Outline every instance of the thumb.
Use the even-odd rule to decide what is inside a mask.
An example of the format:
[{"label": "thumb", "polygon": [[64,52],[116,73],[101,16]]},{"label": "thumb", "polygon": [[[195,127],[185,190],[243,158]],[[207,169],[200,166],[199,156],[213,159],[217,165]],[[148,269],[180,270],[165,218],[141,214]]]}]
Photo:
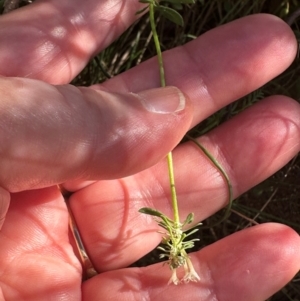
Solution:
[{"label": "thumb", "polygon": [[0,114],[0,186],[12,192],[28,189],[38,188],[74,180],[90,180],[120,178],[137,172],[154,164],[172,150],[189,128],[192,118],[192,109],[190,101],[175,87],[160,88],[141,92],[137,94],[129,93],[125,94],[113,93],[95,88],[75,87],[70,85],[58,86],[53,86],[37,80],[18,78],[0,78],[0,92],[2,96],[0,102],[1,109]]}]

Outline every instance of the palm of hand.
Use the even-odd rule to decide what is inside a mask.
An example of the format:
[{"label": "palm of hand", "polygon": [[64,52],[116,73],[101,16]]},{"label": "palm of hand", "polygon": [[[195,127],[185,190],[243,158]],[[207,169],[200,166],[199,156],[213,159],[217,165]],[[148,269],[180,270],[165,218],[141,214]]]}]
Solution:
[{"label": "palm of hand", "polygon": [[47,189],[20,193],[12,195],[11,205],[3,228],[0,234],[1,247],[0,251],[1,279],[1,286],[8,300],[44,300],[50,299],[57,300],[64,295],[69,296],[70,300],[77,300],[80,293],[81,275],[81,267],[74,253],[69,241],[68,232],[68,215],[64,201],[58,189],[54,187]]},{"label": "palm of hand", "polygon": [[[74,194],[73,208],[81,229],[86,239],[86,245],[95,266],[102,273],[81,284],[81,266],[74,253],[69,239],[68,214],[65,203],[57,187],[19,193],[13,196],[10,210],[0,236],[1,247],[0,254],[2,271],[1,286],[8,300],[59,300],[63,296],[68,300],[90,300],[128,298],[141,298],[149,293],[153,296],[159,295],[167,290],[172,299],[179,293],[171,286],[166,286],[170,273],[167,267],[158,264],[142,269],[134,268],[117,270],[135,260],[148,251],[158,242],[159,236],[155,234],[156,224],[141,224],[139,228],[134,225],[137,221],[131,218],[135,211],[130,213],[123,199],[111,204],[111,201],[98,202],[90,198],[91,195],[98,197],[102,192],[103,184],[98,182]],[[258,281],[263,281],[265,272],[275,274],[272,280],[272,289],[276,289],[285,278],[276,276],[278,265],[289,263],[290,271],[285,274],[293,272],[296,258],[294,253],[286,254],[283,244],[292,245],[297,236],[288,228],[277,225],[263,225],[258,229],[252,228],[236,234],[203,250],[192,257],[201,278],[201,284],[180,286],[180,295],[192,298],[196,295],[202,298],[214,298],[216,294],[232,298],[234,294],[245,297],[244,300],[262,300],[267,293],[271,292],[269,288],[253,291]],[[115,229],[110,229],[109,221],[114,224],[115,220],[121,221]],[[229,284],[238,281],[239,285],[230,289]],[[122,207],[116,212],[113,209],[118,206]],[[270,254],[270,244],[275,251]],[[107,216],[107,211],[115,213]],[[94,221],[99,215],[99,222]],[[249,277],[253,272],[256,277]],[[263,269],[263,274],[259,277]]]}]

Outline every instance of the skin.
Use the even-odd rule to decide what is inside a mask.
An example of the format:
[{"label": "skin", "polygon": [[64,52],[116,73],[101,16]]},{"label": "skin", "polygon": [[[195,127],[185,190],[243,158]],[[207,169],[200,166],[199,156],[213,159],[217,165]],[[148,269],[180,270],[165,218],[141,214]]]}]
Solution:
[{"label": "skin", "polygon": [[[155,247],[160,240],[155,222],[136,211],[143,206],[154,207],[167,214],[171,213],[165,156],[179,141],[186,130],[217,110],[262,85],[286,69],[296,56],[297,43],[289,27],[276,17],[268,15],[253,15],[215,29],[182,47],[166,52],[164,56],[168,84],[179,88],[185,95],[186,107],[178,113],[160,114],[148,112],[136,96],[127,92],[139,92],[158,87],[159,79],[155,60],[151,60],[99,86],[78,89],[67,84],[84,66],[93,55],[108,45],[136,19],[135,13],[141,6],[136,0],[116,1],[80,0],[58,1],[41,1],[0,18],[0,74],[0,109],[0,212],[2,228],[0,232],[0,300],[10,301],[17,300],[152,300],[226,300],[264,301],[288,282],[300,269],[300,238],[294,230],[284,225],[267,223],[238,232],[191,255],[194,266],[201,278],[201,282],[178,286],[166,285],[171,275],[168,268],[159,264],[143,268],[125,268]],[[236,197],[272,174],[289,161],[300,150],[300,105],[293,100],[283,96],[272,96],[260,102],[199,139],[219,161],[229,175]],[[193,210],[196,221],[203,220],[227,204],[227,188],[221,176],[194,144],[186,143],[174,149],[174,160],[180,211],[183,217]],[[56,184],[62,184],[73,193],[69,202],[91,260],[100,274],[82,283],[81,265],[73,250],[68,231],[68,214],[65,202]],[[162,89],[155,92],[163,99],[171,91]],[[171,88],[173,102],[178,104],[178,94]]]}]

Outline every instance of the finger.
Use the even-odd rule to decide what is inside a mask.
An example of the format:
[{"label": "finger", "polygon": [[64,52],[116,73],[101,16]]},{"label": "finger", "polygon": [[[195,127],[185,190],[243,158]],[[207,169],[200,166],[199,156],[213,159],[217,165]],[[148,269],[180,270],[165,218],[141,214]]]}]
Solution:
[{"label": "finger", "polygon": [[[297,52],[297,43],[293,33],[287,24],[275,16],[260,14],[242,18],[207,32],[195,40],[181,47],[165,52],[163,57],[167,84],[177,86],[189,96],[195,107],[200,108],[194,112],[193,126],[227,104],[241,97],[258,88],[285,70],[293,61]],[[103,86],[113,91],[137,91],[150,88],[159,85],[157,59],[154,58],[104,83]],[[144,76],[138,74],[147,74],[146,81]]]},{"label": "finger", "polygon": [[[92,260],[99,271],[104,271],[127,266],[138,259],[151,250],[159,243],[161,236],[157,233],[158,227],[153,219],[138,212],[141,207],[153,207],[171,217],[173,217],[166,162],[163,161],[153,167],[134,176],[114,181],[102,181],[91,185],[75,193],[71,198],[71,207],[87,248]],[[277,96],[264,100],[243,112],[201,138],[199,140],[212,154],[226,171],[232,184],[235,197],[268,177],[285,164],[300,151],[300,108],[298,103],[285,97]],[[222,176],[216,168],[200,150],[192,142],[181,145],[173,151],[175,177],[180,215],[182,222],[190,212],[195,212],[195,222],[202,221],[228,203],[228,187]]]},{"label": "finger", "polygon": [[6,213],[7,213],[10,201],[10,195],[7,191],[0,187],[0,231],[5,220]]},{"label": "finger", "polygon": [[[291,33],[289,29],[287,29],[286,25],[283,25],[282,21],[278,21],[278,19],[268,16],[266,19],[257,17],[256,22],[251,23],[258,24],[261,30],[259,31],[262,33],[266,33],[261,35],[265,37],[263,41],[268,41],[268,44],[262,43],[261,44],[262,40],[258,40],[253,36],[257,36],[257,27],[253,28],[250,26],[253,30],[249,30],[249,37],[250,41],[247,45],[246,49],[250,48],[251,49],[258,49],[260,44],[264,45],[268,52],[268,56],[259,57],[258,61],[264,59],[264,66],[268,67],[263,73],[260,67],[260,72],[263,74],[268,73],[269,77],[270,75],[266,70],[268,69],[273,70],[277,70],[277,71],[281,68],[286,67],[287,63],[291,61],[291,59],[293,52],[294,38],[291,37]],[[208,96],[208,102],[204,102],[204,106],[201,105],[201,109],[198,105],[199,109],[195,111],[195,115],[194,119],[202,115],[207,115],[210,111],[208,103],[211,99]],[[243,19],[231,27],[228,28],[233,30],[233,29],[237,30],[237,28],[245,27],[249,28],[249,24],[250,19]],[[274,35],[270,35],[269,28],[276,29],[277,36],[281,38],[279,43],[276,37],[276,44],[275,41]],[[276,55],[282,55],[283,59],[281,60],[282,64],[277,64],[278,60]],[[190,63],[189,67],[193,70],[193,77],[195,74],[195,69],[193,69],[194,62]],[[221,33],[223,33],[227,38],[229,34],[228,29],[223,32],[221,27]],[[253,53],[250,53],[248,53],[248,62],[252,60]],[[282,50],[282,46],[281,41],[285,46],[289,45],[289,47],[285,47],[284,53]],[[264,49],[260,49],[259,53],[266,53],[266,49],[262,48]],[[248,75],[247,82],[253,82],[253,80],[250,80],[249,73]],[[210,78],[214,78],[214,76],[209,76],[207,73],[206,77]],[[73,161],[73,166],[80,164]],[[244,66],[246,59],[247,57],[243,57]],[[61,176],[60,179],[69,179],[62,176]],[[195,78],[191,78],[192,82],[195,82]],[[186,93],[191,93],[191,90],[187,90]],[[195,95],[191,95],[194,100],[195,102]],[[269,34],[272,38],[268,40],[268,36]],[[216,45],[219,50],[221,45]],[[275,56],[270,55],[270,53],[275,53]],[[237,80],[236,76],[232,78],[236,81]],[[74,172],[75,179],[78,175]],[[265,45],[271,45],[270,49]],[[238,70],[237,65],[237,66],[232,69]],[[122,85],[121,82],[119,88],[122,89]],[[225,40],[221,41],[226,45]],[[211,71],[215,74],[214,70],[212,68]],[[36,182],[31,185],[38,185]],[[229,100],[226,97],[225,102]],[[214,106],[214,109],[217,109],[217,106]],[[39,187],[43,185],[41,182],[41,185],[35,187]],[[238,64],[242,64],[241,60]],[[269,68],[271,64],[273,68]],[[278,66],[279,69],[276,68],[275,65]],[[33,134],[32,138],[36,137]],[[212,39],[210,38],[207,40],[209,41]],[[238,45],[237,48],[242,47]],[[22,184],[21,184],[21,186],[27,186]],[[243,90],[244,93],[248,92]],[[268,31],[266,28],[268,25]],[[242,36],[240,32],[239,36]],[[252,55],[250,60],[250,54]],[[276,57],[276,62],[274,58],[274,57]],[[224,71],[229,71],[228,67],[227,70]],[[252,67],[252,71],[256,71],[253,69]],[[255,76],[256,79],[259,76]],[[196,86],[196,90],[199,90]],[[226,87],[222,87],[223,90]],[[229,95],[232,97],[235,95]],[[72,132],[72,138],[74,135]],[[53,184],[53,180],[52,182],[49,184]],[[251,64],[249,62],[249,67]],[[179,128],[178,126],[174,128]],[[164,135],[162,132],[160,134]],[[285,50],[289,49],[290,51]],[[203,88],[200,87],[200,90]],[[46,174],[49,176],[49,173]],[[272,71],[271,75],[273,75]],[[253,65],[256,66],[256,64]],[[241,93],[241,91],[238,92]],[[118,175],[121,176],[121,174]],[[51,140],[46,140],[49,141]],[[224,98],[223,101],[224,102]]]},{"label": "finger", "polygon": [[[137,19],[135,12],[143,6],[138,1],[130,0],[114,2],[110,1],[56,1],[41,1],[6,15],[0,20],[0,40],[5,41],[0,57],[1,65],[0,74],[7,76],[22,76],[41,79],[53,83],[68,83],[85,66],[89,59],[99,51],[107,46]],[[16,48],[16,41],[19,42]],[[26,33],[26,39],[23,38]]]},{"label": "finger", "polygon": [[0,18],[0,38],[1,44],[0,63],[0,74],[7,76],[29,77],[43,80],[53,84],[69,83],[87,63],[89,59],[99,51],[106,47],[137,19],[135,12],[144,6],[136,0],[116,1],[79,0],[69,1],[47,0],[49,1],[37,1],[31,5],[15,11]]},{"label": "finger", "polygon": [[154,164],[164,157],[180,140],[190,126],[192,115],[192,108],[189,101],[177,88],[171,87],[160,89],[154,89],[136,94],[131,93],[123,94],[113,93],[85,88],[76,88],[70,85],[55,87],[36,80],[17,78],[1,78],[0,83],[0,89],[4,97],[1,100],[0,139],[0,185],[9,191],[14,192],[22,190],[49,186],[71,180],[106,179],[126,176],[146,168]]},{"label": "finger", "polygon": [[119,300],[121,295],[123,300],[129,301],[134,300],[187,300],[191,301],[202,300],[223,300],[264,301],[286,284],[296,274],[300,267],[300,242],[299,235],[291,229],[285,226],[277,224],[264,224],[234,234],[211,245],[192,255],[192,260],[200,278],[200,282],[176,286],[167,284],[171,272],[168,267],[158,264],[144,268],[134,268],[112,271],[101,274],[83,283],[83,300]]},{"label": "finger", "polygon": [[[282,20],[270,15],[253,15],[232,22],[208,32],[194,41],[183,46],[164,53],[164,62],[168,84],[173,84],[181,88],[190,98],[194,106],[194,113],[192,125],[194,125],[229,103],[250,92],[267,82],[287,68],[294,58],[297,50],[297,44],[293,32]],[[99,88],[105,87],[112,91],[139,91],[144,88],[159,86],[159,81],[156,57],[102,84]],[[72,190],[80,189],[89,183],[76,182],[67,184],[66,188]]]}]

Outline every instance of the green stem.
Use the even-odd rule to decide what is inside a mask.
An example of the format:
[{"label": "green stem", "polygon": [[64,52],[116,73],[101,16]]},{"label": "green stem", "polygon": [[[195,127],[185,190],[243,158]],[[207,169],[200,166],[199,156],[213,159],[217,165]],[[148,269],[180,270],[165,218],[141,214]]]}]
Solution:
[{"label": "green stem", "polygon": [[164,68],[162,54],[159,40],[156,28],[154,14],[154,6],[153,4],[149,4],[149,11],[151,28],[153,35],[153,37],[157,54],[158,62],[159,66],[160,80],[161,87],[165,87],[166,86]]},{"label": "green stem", "polygon": [[173,212],[174,220],[175,225],[178,226],[180,225],[180,221],[178,207],[177,196],[176,192],[174,176],[173,163],[172,152],[169,152],[167,156],[168,168],[169,176],[169,180],[171,192],[171,196]]},{"label": "green stem", "polygon": [[[165,87],[166,85],[164,69],[162,54],[159,40],[155,24],[154,11],[154,6],[153,4],[149,4],[149,11],[151,28],[153,35],[153,37],[157,54],[158,62],[159,66],[160,80],[161,87]],[[169,176],[169,180],[171,192],[171,196],[173,212],[174,220],[175,225],[179,226],[180,225],[180,221],[178,207],[177,197],[175,185],[173,164],[172,153],[173,152],[169,152],[167,156],[168,168]]]},{"label": "green stem", "polygon": [[224,216],[217,222],[215,224],[207,226],[208,227],[202,226],[201,228],[203,229],[215,227],[224,221],[228,218],[231,212],[231,208],[233,203],[233,189],[228,175],[225,170],[216,159],[212,156],[210,152],[195,139],[186,134],[186,137],[197,145],[209,159],[213,164],[220,172],[224,178],[226,182],[228,189],[228,196],[229,202],[226,208]]}]

